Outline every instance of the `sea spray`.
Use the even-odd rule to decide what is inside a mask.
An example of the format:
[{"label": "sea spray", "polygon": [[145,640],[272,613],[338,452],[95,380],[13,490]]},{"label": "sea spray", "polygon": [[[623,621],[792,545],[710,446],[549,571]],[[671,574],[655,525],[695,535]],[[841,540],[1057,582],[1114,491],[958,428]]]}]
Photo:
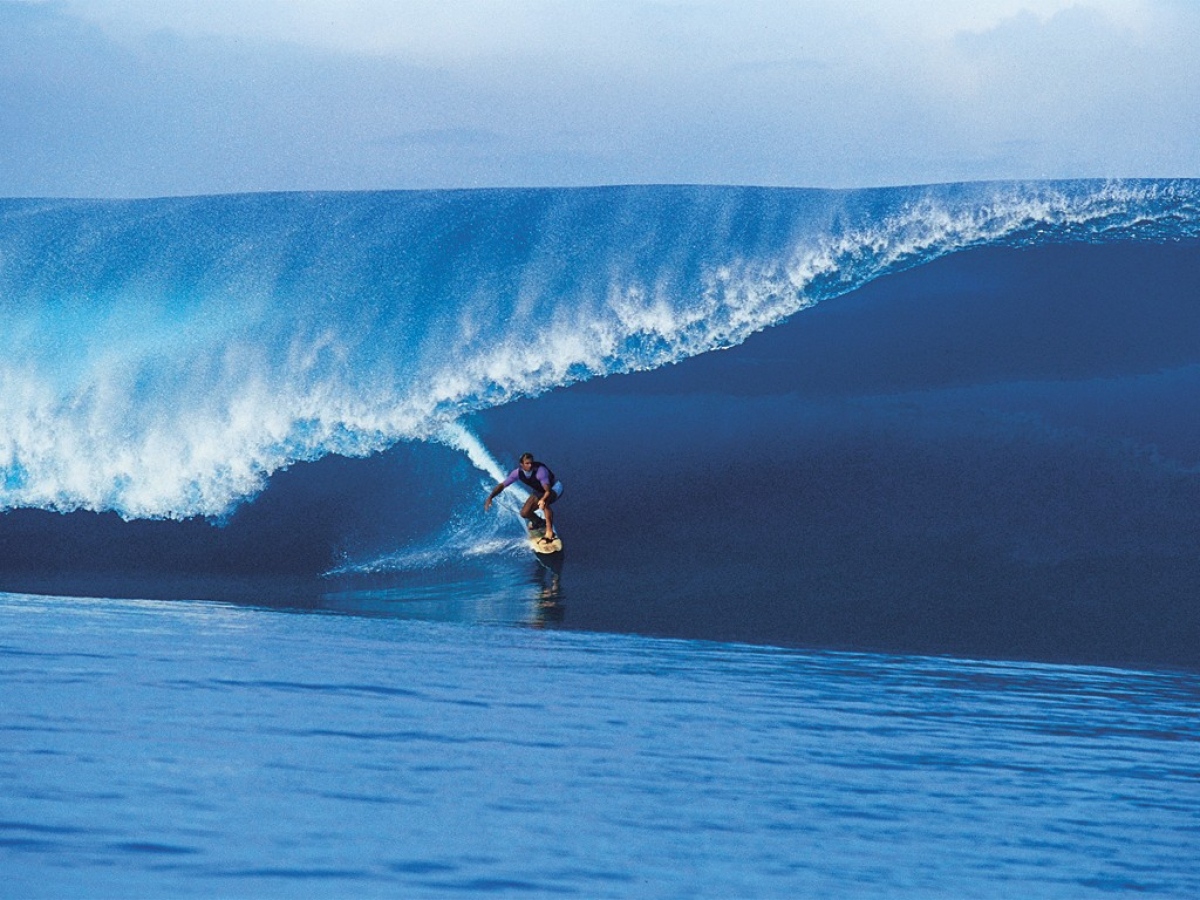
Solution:
[{"label": "sea spray", "polygon": [[456,512],[431,536],[366,560],[348,560],[331,570],[330,575],[360,574],[378,572],[434,569],[452,561],[510,553],[524,547],[523,528],[519,515],[522,500],[512,492],[502,494],[494,500],[494,508],[489,514],[482,510],[483,499],[494,486],[505,478],[507,474],[478,437],[463,423],[454,421],[445,424],[431,437],[432,441],[462,452],[476,469],[487,476],[478,481],[477,504],[468,495],[467,504]]},{"label": "sea spray", "polygon": [[434,436],[437,441],[465,453],[472,464],[486,474],[496,483],[503,481],[507,474],[498,462],[484,446],[478,437],[460,422],[456,421],[445,424]]}]

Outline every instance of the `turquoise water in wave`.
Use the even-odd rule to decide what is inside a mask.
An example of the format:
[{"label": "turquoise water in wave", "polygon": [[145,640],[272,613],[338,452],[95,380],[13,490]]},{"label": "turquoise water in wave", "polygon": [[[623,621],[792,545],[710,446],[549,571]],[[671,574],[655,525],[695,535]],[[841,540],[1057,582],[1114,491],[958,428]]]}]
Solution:
[{"label": "turquoise water in wave", "polygon": [[122,201],[0,200],[0,418],[0,508],[113,511],[125,518],[225,517],[259,496],[272,476],[294,464],[339,454],[363,457],[399,444],[438,441],[465,416],[582,381],[660,367],[733,345],[814,305],[829,302],[882,277],[979,247],[1180,243],[1200,236],[1200,181],[1183,180],[972,184],[838,191],[701,186],[253,195]]},{"label": "turquoise water in wave", "polygon": [[642,897],[1109,897],[1120,893],[1183,898],[1200,896],[1197,843],[1200,826],[1200,678],[1194,674],[831,652],[277,610],[214,603],[94,600],[0,594],[0,896],[11,898],[525,896]]}]

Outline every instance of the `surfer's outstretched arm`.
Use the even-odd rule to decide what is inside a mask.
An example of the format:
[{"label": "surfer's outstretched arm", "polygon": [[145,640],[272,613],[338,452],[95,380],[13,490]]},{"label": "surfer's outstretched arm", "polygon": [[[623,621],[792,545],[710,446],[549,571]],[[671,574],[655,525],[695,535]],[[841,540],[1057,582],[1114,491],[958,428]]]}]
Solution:
[{"label": "surfer's outstretched arm", "polygon": [[494,499],[505,489],[506,485],[502,483],[496,486],[485,501],[484,507],[486,511],[490,510],[490,507]]}]

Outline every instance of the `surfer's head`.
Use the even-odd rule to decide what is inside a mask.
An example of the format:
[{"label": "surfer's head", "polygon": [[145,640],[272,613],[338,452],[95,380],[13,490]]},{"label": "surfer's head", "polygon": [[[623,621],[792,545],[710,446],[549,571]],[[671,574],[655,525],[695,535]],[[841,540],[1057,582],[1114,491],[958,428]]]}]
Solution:
[{"label": "surfer's head", "polygon": [[521,469],[528,471],[532,468],[535,461],[533,454],[527,452],[522,454],[519,460],[519,465]]}]

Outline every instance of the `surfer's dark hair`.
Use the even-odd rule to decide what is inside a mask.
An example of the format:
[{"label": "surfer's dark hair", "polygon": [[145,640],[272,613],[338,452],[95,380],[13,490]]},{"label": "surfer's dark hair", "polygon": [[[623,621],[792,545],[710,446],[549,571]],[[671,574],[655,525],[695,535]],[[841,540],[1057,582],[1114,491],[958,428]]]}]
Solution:
[{"label": "surfer's dark hair", "polygon": [[531,453],[527,452],[522,454],[519,458],[519,463],[526,460],[535,461],[535,456]]}]

